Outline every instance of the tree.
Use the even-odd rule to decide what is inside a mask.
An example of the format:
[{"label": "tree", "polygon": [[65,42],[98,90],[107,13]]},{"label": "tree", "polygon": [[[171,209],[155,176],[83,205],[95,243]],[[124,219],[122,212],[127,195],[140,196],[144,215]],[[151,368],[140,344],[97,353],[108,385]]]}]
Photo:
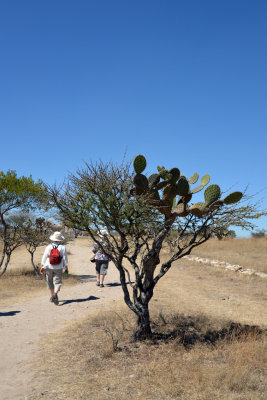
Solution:
[{"label": "tree", "polygon": [[[220,228],[237,225],[248,229],[252,227],[251,219],[260,216],[253,205],[237,206],[243,195],[241,192],[235,192],[220,200],[221,192],[218,185],[209,185],[204,192],[205,202],[189,205],[193,195],[204,188],[209,182],[210,178],[206,174],[201,180],[201,185],[193,189],[189,187],[198,180],[198,173],[187,180],[176,167],[168,171],[163,167],[158,167],[158,174],[152,174],[148,179],[142,173],[146,165],[146,159],[140,155],[134,161],[135,176],[130,170],[130,164],[97,163],[86,164],[85,168],[70,176],[67,182],[60,187],[48,187],[48,191],[64,222],[68,226],[86,231],[93,240],[98,243],[104,253],[113,261],[119,272],[125,302],[137,317],[136,339],[149,338],[152,334],[150,323],[149,303],[153,295],[155,286],[171,267],[173,262],[180,259],[205,242]],[[171,231],[177,231],[177,241],[174,251],[167,261],[161,262],[160,255],[164,241]],[[105,248],[101,245],[97,233],[104,226],[109,232]]]},{"label": "tree", "polygon": [[38,247],[47,244],[49,241],[49,237],[53,231],[51,222],[45,220],[45,218],[40,217],[35,219],[27,218],[26,222],[23,227],[23,231],[22,233],[23,239],[23,243],[26,247],[27,251],[30,253],[31,259],[31,263],[36,276],[40,277],[39,269],[38,268],[34,261],[34,254]]},{"label": "tree", "polygon": [[256,230],[257,231],[251,233],[251,236],[254,238],[262,238],[266,236],[267,232],[265,229],[260,229]]},{"label": "tree", "polygon": [[29,177],[18,177],[16,171],[8,171],[5,173],[0,170],[0,231],[2,243],[2,253],[0,259],[0,276],[4,274],[8,266],[12,252],[18,247],[23,244],[23,231],[19,221],[11,218],[13,213],[19,210],[27,211],[36,209],[38,207],[49,207],[48,198],[43,185],[42,181],[34,182],[31,176]]}]

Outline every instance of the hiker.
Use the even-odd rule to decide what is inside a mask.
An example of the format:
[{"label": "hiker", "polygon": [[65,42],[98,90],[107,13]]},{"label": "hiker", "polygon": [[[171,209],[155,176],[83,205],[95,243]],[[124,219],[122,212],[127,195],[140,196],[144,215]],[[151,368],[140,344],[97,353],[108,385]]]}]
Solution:
[{"label": "hiker", "polygon": [[62,284],[62,280],[63,270],[68,273],[68,261],[66,249],[63,243],[64,239],[60,232],[54,232],[49,238],[52,243],[47,246],[44,252],[42,259],[42,266],[40,272],[41,274],[45,274],[48,290],[49,288],[51,294],[50,301],[57,305],[59,304],[58,293]]},{"label": "hiker", "polygon": [[[95,255],[93,259],[91,261],[96,263],[96,269],[97,281],[96,285],[101,287],[102,289],[104,286],[104,281],[105,277],[107,274],[109,259],[109,257],[104,254],[98,243],[95,243],[92,252],[96,254]],[[98,236],[100,237],[99,241],[104,249],[107,245],[107,241],[106,243],[105,240],[109,234],[107,230],[103,229],[99,231]]]}]

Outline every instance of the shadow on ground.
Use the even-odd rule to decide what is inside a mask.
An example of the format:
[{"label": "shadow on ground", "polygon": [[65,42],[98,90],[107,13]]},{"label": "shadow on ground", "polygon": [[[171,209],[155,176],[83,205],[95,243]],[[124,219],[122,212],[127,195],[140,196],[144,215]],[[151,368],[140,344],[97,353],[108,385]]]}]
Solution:
[{"label": "shadow on ground", "polygon": [[164,326],[169,331],[165,333],[154,333],[153,336],[152,341],[156,342],[160,340],[166,341],[175,340],[180,344],[187,348],[191,348],[198,343],[205,343],[211,345],[215,345],[217,341],[224,340],[231,341],[234,339],[241,339],[250,336],[259,337],[267,333],[267,329],[261,329],[259,326],[253,325],[242,324],[234,322],[229,322],[223,327],[219,329],[212,329],[213,322],[202,316],[186,316],[178,314],[167,320],[163,315],[160,315],[157,321],[153,322],[154,328],[155,326],[157,330],[164,331]]},{"label": "shadow on ground", "polygon": [[101,299],[99,297],[91,296],[87,297],[89,298],[82,299],[78,299],[64,300],[60,300],[59,303],[60,303],[59,306],[61,306],[73,303],[78,303],[90,301],[97,300]]},{"label": "shadow on ground", "polygon": [[15,316],[16,314],[22,312],[20,311],[12,311],[8,312],[3,312],[5,313],[0,312],[0,317],[7,316]]},{"label": "shadow on ground", "polygon": [[94,275],[89,275],[86,274],[82,275],[72,275],[79,279],[84,281],[84,280],[86,281],[91,279],[95,279],[97,277]]}]

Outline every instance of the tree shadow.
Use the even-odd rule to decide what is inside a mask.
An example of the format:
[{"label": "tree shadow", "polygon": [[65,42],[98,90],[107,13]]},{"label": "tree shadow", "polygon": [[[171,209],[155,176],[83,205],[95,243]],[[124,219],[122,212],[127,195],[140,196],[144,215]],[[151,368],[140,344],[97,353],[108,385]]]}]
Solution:
[{"label": "tree shadow", "polygon": [[121,283],[114,282],[112,283],[108,283],[106,284],[105,282],[105,286],[110,287],[114,287],[121,286]]},{"label": "tree shadow", "polygon": [[91,296],[87,297],[89,298],[82,299],[78,299],[64,300],[60,300],[59,303],[62,303],[58,305],[61,306],[62,306],[73,303],[80,303],[90,301],[97,300],[101,299],[99,297]]},{"label": "tree shadow", "polygon": [[15,316],[16,314],[22,312],[20,311],[12,311],[8,312],[3,312],[5,313],[0,312],[0,317],[3,316],[1,317],[6,316]]},{"label": "tree shadow", "polygon": [[95,275],[89,275],[83,274],[85,275],[77,275],[75,276],[81,280],[89,280],[95,278]]},{"label": "tree shadow", "polygon": [[[121,283],[117,282],[112,282],[114,283],[105,283],[105,286],[109,287],[113,287],[122,286]],[[135,283],[133,282],[126,282],[126,284]]]},{"label": "tree shadow", "polygon": [[218,341],[222,340],[231,341],[235,339],[237,340],[252,335],[256,338],[267,333],[267,329],[262,329],[258,326],[238,323],[231,321],[227,323],[221,329],[212,329],[212,321],[210,321],[206,318],[202,316],[186,316],[177,314],[179,315],[172,316],[171,321],[167,321],[161,314],[158,320],[162,323],[153,323],[158,329],[160,324],[164,331],[164,325],[167,326],[170,324],[172,329],[168,332],[164,333],[153,333],[152,340],[155,343],[160,340],[167,341],[175,340],[180,344],[189,349],[193,347],[195,344],[200,343],[211,345],[215,345]]}]

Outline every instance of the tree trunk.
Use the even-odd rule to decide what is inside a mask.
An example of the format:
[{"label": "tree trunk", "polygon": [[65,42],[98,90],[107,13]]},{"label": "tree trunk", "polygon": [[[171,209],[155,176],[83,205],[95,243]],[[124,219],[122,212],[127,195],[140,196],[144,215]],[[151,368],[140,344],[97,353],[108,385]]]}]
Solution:
[{"label": "tree trunk", "polygon": [[134,339],[138,340],[142,340],[150,338],[152,334],[150,323],[150,317],[149,313],[148,306],[146,307],[142,307],[142,310],[138,313],[137,318],[137,326],[136,330],[134,334]]},{"label": "tree trunk", "polygon": [[6,258],[7,256],[4,267],[1,271],[0,269],[0,277],[5,273],[10,260],[10,256],[11,256],[10,254],[6,254]]},{"label": "tree trunk", "polygon": [[35,274],[37,278],[41,279],[41,275],[40,275],[39,271],[34,262],[34,252],[30,252],[31,256],[31,261]]}]

